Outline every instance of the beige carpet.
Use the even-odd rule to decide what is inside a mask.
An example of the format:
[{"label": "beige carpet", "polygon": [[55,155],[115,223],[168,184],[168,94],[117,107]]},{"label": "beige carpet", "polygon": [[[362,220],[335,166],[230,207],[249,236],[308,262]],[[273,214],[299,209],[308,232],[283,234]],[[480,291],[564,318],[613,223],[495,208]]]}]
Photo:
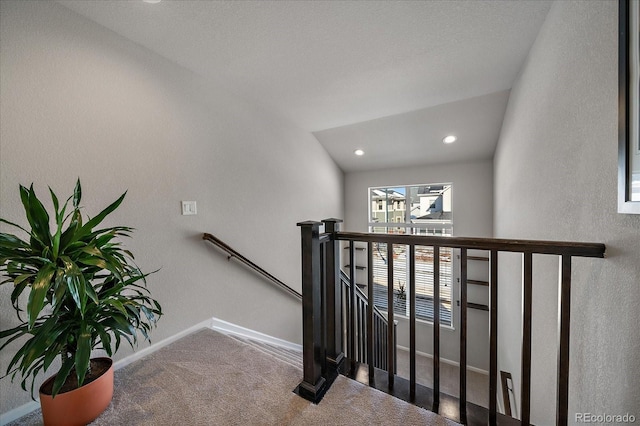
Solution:
[{"label": "beige carpet", "polygon": [[[341,376],[335,382],[319,405],[314,405],[291,392],[301,380],[302,369],[278,359],[258,349],[208,329],[202,329],[116,372],[114,398],[110,406],[92,425],[320,425],[450,425],[457,424],[439,416]],[[10,425],[42,425],[39,410],[16,421]]]}]

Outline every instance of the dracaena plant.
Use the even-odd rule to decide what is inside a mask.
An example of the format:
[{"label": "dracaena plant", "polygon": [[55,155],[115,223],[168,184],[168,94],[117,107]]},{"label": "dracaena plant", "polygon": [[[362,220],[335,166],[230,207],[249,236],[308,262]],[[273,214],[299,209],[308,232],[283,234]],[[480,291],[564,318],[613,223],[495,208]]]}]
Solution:
[{"label": "dracaena plant", "polygon": [[15,340],[23,338],[24,342],[8,365],[6,376],[14,380],[18,373],[22,377],[21,384],[24,391],[30,378],[32,396],[36,376],[49,368],[55,358],[60,357],[61,366],[53,385],[53,396],[57,394],[71,373],[77,376],[78,387],[82,385],[90,365],[92,349],[103,349],[110,357],[117,351],[123,338],[133,347],[137,342],[139,332],[149,342],[149,332],[162,314],[161,306],[151,296],[146,286],[146,275],[137,267],[130,252],[121,246],[120,237],[130,236],[132,227],[119,226],[96,229],[101,222],[122,203],[125,193],[94,217],[83,218],[81,203],[82,190],[79,179],[72,195],[61,206],[55,193],[49,189],[53,206],[52,218],[36,195],[32,184],[30,188],[20,186],[20,195],[30,229],[0,218],[0,221],[23,232],[23,237],[0,232],[0,285],[13,285],[11,301],[21,324],[0,332],[0,339],[4,340],[0,350]]}]

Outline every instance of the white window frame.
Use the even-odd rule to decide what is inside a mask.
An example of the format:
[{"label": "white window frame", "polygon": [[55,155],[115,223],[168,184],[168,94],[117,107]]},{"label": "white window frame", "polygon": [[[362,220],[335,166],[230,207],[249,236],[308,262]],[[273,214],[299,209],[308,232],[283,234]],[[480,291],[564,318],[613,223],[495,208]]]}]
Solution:
[{"label": "white window frame", "polygon": [[[421,234],[423,229],[427,233],[431,230],[433,236],[438,229],[444,235],[453,235],[453,228],[454,224],[453,215],[453,200],[451,200],[451,218],[446,220],[431,220],[427,223],[412,223],[411,214],[412,210],[411,205],[411,188],[430,186],[449,186],[448,190],[453,192],[453,183],[437,183],[406,185],[389,185],[372,187],[368,188],[368,222],[369,232],[375,232],[375,228],[386,228],[387,232],[391,229],[397,229],[404,228],[405,233],[414,234]],[[404,222],[395,222],[395,215],[389,218],[389,203],[384,201],[382,210],[377,210],[377,212],[384,212],[386,217],[387,222],[382,222],[372,221],[374,214],[372,210],[373,202],[373,190],[387,189],[400,189],[404,189],[404,205],[405,209],[404,213]],[[456,268],[457,252],[451,249],[451,280],[449,283],[450,287],[451,308],[450,323],[441,323],[441,327],[446,328],[454,329],[456,311],[457,305],[456,301],[457,287]],[[432,320],[425,317],[416,317],[417,321],[429,324],[433,324]],[[395,316],[408,317],[408,303],[406,303],[406,316],[394,310]],[[410,282],[405,282],[405,294],[408,295]],[[398,200],[394,200],[391,204],[393,212]],[[409,271],[407,256],[407,261],[406,270]],[[376,200],[376,207],[380,200]],[[385,307],[378,307],[384,311]],[[450,231],[444,234],[444,230]]]}]

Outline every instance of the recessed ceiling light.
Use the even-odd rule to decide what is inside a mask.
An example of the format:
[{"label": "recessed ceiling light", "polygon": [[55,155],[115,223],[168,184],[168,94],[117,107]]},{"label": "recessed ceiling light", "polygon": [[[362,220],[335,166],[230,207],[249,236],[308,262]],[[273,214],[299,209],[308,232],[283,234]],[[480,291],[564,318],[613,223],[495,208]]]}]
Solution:
[{"label": "recessed ceiling light", "polygon": [[162,1],[160,0],[143,0],[143,2],[152,4],[156,4]]},{"label": "recessed ceiling light", "polygon": [[358,156],[362,156],[364,155],[364,151],[361,149],[356,149],[354,152],[354,154]]},{"label": "recessed ceiling light", "polygon": [[450,144],[456,141],[457,139],[457,137],[452,135],[449,135],[444,138],[443,139],[443,143],[448,144]]}]

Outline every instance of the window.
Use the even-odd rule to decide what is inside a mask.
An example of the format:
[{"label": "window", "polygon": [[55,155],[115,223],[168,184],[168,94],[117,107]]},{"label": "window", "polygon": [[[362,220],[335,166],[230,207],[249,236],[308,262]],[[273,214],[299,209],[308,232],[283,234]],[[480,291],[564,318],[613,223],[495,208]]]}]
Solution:
[{"label": "window", "polygon": [[[451,184],[418,185],[374,188],[369,189],[370,206],[377,206],[377,210],[369,212],[369,232],[426,235],[451,236],[453,232]],[[386,244],[376,243],[374,247],[374,303],[381,310],[388,311],[387,288],[387,258],[393,254],[394,266],[394,314],[404,316],[409,316],[408,286],[410,281],[407,274],[409,269],[408,246],[400,245],[393,245],[393,253],[388,253]],[[433,247],[417,246],[415,251],[416,281],[416,317],[426,321],[433,321]],[[452,286],[453,282],[453,249],[442,247],[440,251],[440,317],[442,325],[452,326],[453,322]]]}]

